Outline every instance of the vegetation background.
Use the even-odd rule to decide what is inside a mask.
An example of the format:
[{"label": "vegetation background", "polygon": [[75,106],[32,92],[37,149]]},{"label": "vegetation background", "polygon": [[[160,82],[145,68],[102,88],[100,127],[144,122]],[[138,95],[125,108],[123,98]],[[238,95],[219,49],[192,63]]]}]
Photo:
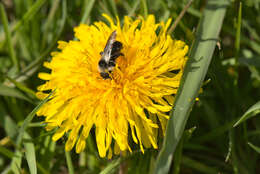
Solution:
[{"label": "vegetation background", "polygon": [[[93,135],[88,138],[86,150],[78,155],[74,151],[64,152],[65,139],[55,143],[51,141],[52,132],[46,132],[42,123],[43,118],[34,117],[36,111],[42,104],[35,96],[36,87],[43,82],[36,77],[38,72],[46,71],[42,66],[42,62],[50,59],[50,52],[56,50],[58,39],[67,41],[73,39],[73,28],[81,23],[91,24],[98,20],[104,20],[100,14],[106,13],[114,18],[118,16],[121,21],[124,15],[135,17],[139,15],[155,14],[157,21],[166,21],[169,17],[176,19],[189,0],[77,0],[1,0],[0,5],[0,134],[0,172],[5,173],[41,173],[45,174],[56,173],[86,173],[93,174],[97,173],[144,174],[151,172],[155,172],[154,167],[158,168],[163,167],[156,159],[160,161],[164,155],[157,159],[158,155],[158,150],[147,149],[143,155],[139,150],[125,156],[114,156],[111,160],[99,158]],[[187,106],[188,112],[184,118],[189,120],[180,123],[185,129],[184,133],[180,132],[174,146],[166,138],[165,146],[171,147],[175,150],[174,157],[165,173],[182,174],[196,174],[200,173],[211,174],[226,174],[230,173],[241,174],[260,174],[260,120],[258,115],[260,107],[260,0],[207,0],[213,3],[226,4],[219,7],[227,11],[220,11],[220,17],[210,19],[211,12],[207,13],[205,9],[212,10],[205,0],[193,0],[192,4],[173,32],[170,28],[172,37],[183,40],[199,54],[210,53],[207,43],[204,50],[195,50],[202,40],[197,40],[198,22],[208,20],[213,26],[202,26],[202,34],[214,33],[214,28],[220,28],[220,35],[214,42],[218,44],[211,59],[211,55],[203,59],[212,60],[209,67],[205,66],[198,67],[207,73],[202,85],[203,91],[199,96],[199,100],[193,106],[191,113],[189,115],[191,104]],[[189,82],[191,88],[202,84],[195,79]],[[183,94],[190,93],[197,95],[198,90],[190,91],[185,90]],[[187,67],[185,73],[189,74],[192,70]],[[196,53],[191,53],[190,57],[191,61]],[[223,24],[221,16],[225,16]],[[162,138],[159,143],[162,148]],[[172,154],[165,152],[166,156]]]}]

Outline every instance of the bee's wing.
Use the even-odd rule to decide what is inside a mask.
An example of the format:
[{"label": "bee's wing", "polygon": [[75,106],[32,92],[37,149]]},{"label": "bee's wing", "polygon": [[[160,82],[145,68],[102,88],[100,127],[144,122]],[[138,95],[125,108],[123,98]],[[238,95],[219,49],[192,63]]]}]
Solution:
[{"label": "bee's wing", "polygon": [[110,56],[113,44],[115,42],[116,36],[117,35],[116,30],[112,32],[107,41],[106,45],[102,54],[103,55],[105,55]]}]

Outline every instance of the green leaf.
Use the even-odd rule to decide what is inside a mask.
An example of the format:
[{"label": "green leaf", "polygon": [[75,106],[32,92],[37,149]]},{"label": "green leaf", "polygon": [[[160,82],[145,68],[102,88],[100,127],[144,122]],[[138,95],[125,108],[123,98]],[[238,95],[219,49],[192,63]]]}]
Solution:
[{"label": "green leaf", "polygon": [[0,146],[0,154],[1,154],[11,159],[13,158],[14,154],[13,152],[6,148],[1,145]]},{"label": "green leaf", "polygon": [[[19,133],[16,140],[16,148],[14,157],[12,158],[11,167],[12,171],[16,174],[19,174],[21,169],[19,168],[21,167],[22,155],[20,148],[22,140],[23,137],[27,135],[25,135],[25,130],[33,118],[35,114],[43,104],[47,102],[49,98],[52,94],[52,93],[37,105],[31,113],[27,116],[22,125],[20,129],[19,128]],[[30,155],[30,160],[32,160],[33,156],[31,151],[30,153],[26,155]],[[32,150],[31,146],[26,146],[31,150]],[[36,164],[31,164],[33,165],[31,170],[34,171],[33,166]]]},{"label": "green leaf", "polygon": [[243,115],[234,125],[233,127],[236,127],[237,126],[241,123],[250,118],[257,115],[259,112],[260,114],[260,101],[258,101],[258,102],[249,108]]},{"label": "green leaf", "polygon": [[13,29],[13,31],[15,31],[19,29],[22,25],[28,21],[33,18],[38,11],[43,5],[46,1],[47,0],[39,0],[35,2],[31,7],[23,16],[21,20],[17,22]]},{"label": "green leaf", "polygon": [[[196,171],[201,172],[199,173],[210,174],[215,174],[220,173],[220,171],[212,167],[205,165],[205,164],[192,159],[185,156],[183,156],[182,164],[191,168]],[[195,171],[194,173],[196,173]]]},{"label": "green leaf", "polygon": [[260,154],[260,147],[258,147],[249,142],[248,141],[248,145],[252,148],[258,153]]},{"label": "green leaf", "polygon": [[15,123],[12,119],[7,113],[5,106],[4,108],[4,104],[0,99],[0,124],[2,128],[4,128],[6,135],[12,139],[13,141],[14,139],[17,134],[17,127]]},{"label": "green leaf", "polygon": [[35,92],[29,88],[27,87],[23,84],[7,76],[5,76],[8,80],[14,84],[17,88],[24,92],[28,94],[32,94],[30,95],[35,96]]},{"label": "green leaf", "polygon": [[53,25],[54,22],[55,24],[55,15],[58,11],[60,6],[60,0],[53,0],[51,4],[50,11],[46,20],[46,21],[43,26],[43,37],[41,41],[41,50],[45,49],[48,42],[47,43],[48,37],[47,37],[51,32],[51,30],[50,30]]},{"label": "green leaf", "polygon": [[170,119],[167,126],[165,140],[164,138],[163,146],[157,158],[155,167],[154,174],[167,174],[170,168],[174,154],[176,148],[181,138],[193,104],[195,99],[197,96],[202,84],[208,69],[218,38],[222,25],[226,10],[230,2],[225,0],[209,0],[205,8],[202,18],[201,18],[194,45],[193,46],[187,64],[185,68],[183,77],[176,98],[173,110],[172,110]]},{"label": "green leaf", "polygon": [[3,5],[0,1],[0,15],[1,19],[4,29],[6,37],[7,44],[8,46],[8,50],[9,54],[14,66],[15,66],[16,70],[16,72],[18,72],[20,68],[19,66],[19,62],[15,54],[14,48],[11,37],[11,33],[9,29],[7,16]]},{"label": "green leaf", "polygon": [[[4,107],[3,106],[1,100],[0,101],[0,123],[3,128],[4,126],[4,129],[8,136],[13,139],[13,137],[14,139],[16,134],[17,136],[17,127],[15,123],[7,114]],[[3,149],[1,151],[4,153],[8,153],[9,157],[11,155],[12,157],[11,165],[10,169],[16,174],[20,174],[20,169],[22,157],[22,154],[19,149],[16,149],[14,153],[12,154],[7,151]]]},{"label": "green leaf", "polygon": [[46,56],[50,53],[54,46],[56,45],[59,38],[64,28],[67,16],[67,2],[68,1],[64,0],[62,2],[62,18],[59,24],[59,28],[56,35],[53,40],[49,46],[38,58],[33,61],[26,67],[22,70],[22,74],[21,74],[17,77],[16,78],[17,81],[19,81],[18,79],[26,80],[28,78],[34,73],[36,72],[40,64],[41,63],[45,60]]},{"label": "green leaf", "polygon": [[237,119],[233,120],[230,120],[232,121],[228,122],[225,124],[219,126],[206,133],[201,136],[194,138],[193,141],[194,141],[201,144],[204,142],[211,141],[215,140],[215,138],[222,135],[226,132],[232,129],[234,124]]},{"label": "green leaf", "polygon": [[37,162],[37,166],[39,170],[42,174],[50,174],[41,164]]},{"label": "green leaf", "polygon": [[[51,137],[55,131],[55,128],[53,131],[41,134],[37,139],[41,139],[43,140],[43,144],[41,149],[40,152],[42,154],[40,160],[40,161],[38,160],[39,163],[36,165],[41,164],[39,165],[43,167],[38,169],[41,170],[43,168],[47,171],[51,171],[51,167],[53,166],[53,162],[48,159],[53,159],[56,153],[56,143],[54,140],[53,142]],[[42,172],[42,171],[40,172],[45,173],[47,172]]]},{"label": "green leaf", "polygon": [[28,139],[32,139],[31,138],[28,133],[24,133],[24,138],[28,140],[26,141],[24,141],[23,146],[24,144],[25,152],[25,156],[27,161],[28,167],[29,165],[30,174],[37,174],[36,157],[35,152],[35,148],[33,142]]},{"label": "green leaf", "polygon": [[2,84],[0,84],[0,95],[5,96],[15,97],[21,99],[28,101],[32,103],[33,103],[32,100],[25,95],[21,92],[18,90],[14,88],[9,87]]}]

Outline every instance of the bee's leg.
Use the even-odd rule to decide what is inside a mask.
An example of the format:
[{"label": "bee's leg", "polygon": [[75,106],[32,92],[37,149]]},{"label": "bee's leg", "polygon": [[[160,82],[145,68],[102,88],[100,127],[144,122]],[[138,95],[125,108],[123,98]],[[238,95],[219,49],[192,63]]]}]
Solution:
[{"label": "bee's leg", "polygon": [[110,77],[108,72],[101,72],[100,74],[103,79],[111,79],[111,77]]}]

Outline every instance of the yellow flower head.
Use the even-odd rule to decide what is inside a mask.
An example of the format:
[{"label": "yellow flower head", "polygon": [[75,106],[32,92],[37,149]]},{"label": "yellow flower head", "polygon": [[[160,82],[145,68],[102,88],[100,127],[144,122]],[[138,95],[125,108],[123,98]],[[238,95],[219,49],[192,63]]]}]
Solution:
[{"label": "yellow flower head", "polygon": [[[157,148],[157,133],[160,125],[164,134],[168,116],[164,113],[170,111],[174,100],[174,95],[178,88],[183,71],[184,65],[187,59],[186,54],[188,50],[188,46],[183,42],[178,40],[174,40],[166,33],[171,21],[155,23],[155,18],[152,14],[145,19],[141,18],[133,20],[129,17],[124,17],[124,23],[122,28],[118,19],[116,25],[108,15],[104,15],[111,25],[108,25],[103,22],[96,22],[90,26],[83,24],[75,28],[75,35],[79,41],[59,42],[58,48],[62,51],[52,53],[52,58],[51,62],[45,62],[44,66],[50,69],[52,73],[39,73],[39,77],[47,82],[38,87],[37,97],[44,98],[50,90],[54,92],[51,98],[36,114],[46,116],[47,130],[58,128],[53,137],[54,142],[62,137],[65,133],[70,133],[64,149],[71,150],[76,143],[76,152],[78,153],[84,150],[87,138],[92,127],[95,129],[96,141],[100,157],[111,156],[112,154],[111,146],[114,145],[114,153],[117,154],[121,151],[131,150],[130,144],[130,140],[139,145],[142,152],[149,147]],[[111,78],[103,79],[100,74],[98,67],[98,63],[101,58],[100,52],[103,51],[109,37],[114,30],[117,33],[116,40],[122,43],[121,55],[116,59],[116,65],[110,75]]]}]

